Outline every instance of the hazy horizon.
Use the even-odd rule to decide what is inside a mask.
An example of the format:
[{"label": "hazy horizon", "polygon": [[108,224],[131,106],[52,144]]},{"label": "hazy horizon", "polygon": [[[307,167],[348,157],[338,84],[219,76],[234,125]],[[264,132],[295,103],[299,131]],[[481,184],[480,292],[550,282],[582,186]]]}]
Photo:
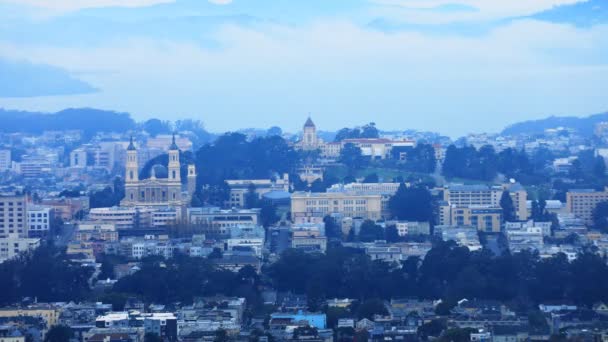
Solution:
[{"label": "hazy horizon", "polygon": [[470,132],[498,132],[514,122],[556,116],[585,116],[608,111],[604,84],[608,76],[608,5],[600,0],[539,0],[535,1],[445,0],[337,0],[333,1],[239,0],[70,0],[0,0],[0,108],[54,112],[69,107],[90,107],[131,113],[135,120],[190,118],[202,120],[210,132],[224,132],[248,127],[263,128],[278,126],[289,132],[298,132],[309,112],[320,130],[333,131],[343,127],[375,122],[381,130],[410,129],[438,132],[455,138]]}]

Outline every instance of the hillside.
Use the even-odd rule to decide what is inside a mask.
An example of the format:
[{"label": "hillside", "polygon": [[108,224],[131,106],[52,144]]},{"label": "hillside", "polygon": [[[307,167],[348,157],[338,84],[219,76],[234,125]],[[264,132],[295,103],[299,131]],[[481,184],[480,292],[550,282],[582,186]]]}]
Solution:
[{"label": "hillside", "polygon": [[560,127],[564,127],[573,128],[585,136],[592,136],[596,124],[603,121],[608,121],[608,112],[605,113],[597,114],[586,117],[560,117],[552,116],[545,119],[526,121],[510,125],[502,131],[502,135],[531,134],[535,134],[542,133],[546,129]]},{"label": "hillside", "polygon": [[6,133],[19,132],[37,134],[51,130],[82,130],[86,136],[91,136],[98,132],[123,132],[135,128],[135,123],[128,113],[120,113],[109,111],[87,108],[79,108],[75,109],[67,109],[54,113],[50,113],[32,112],[0,109],[0,132]]}]

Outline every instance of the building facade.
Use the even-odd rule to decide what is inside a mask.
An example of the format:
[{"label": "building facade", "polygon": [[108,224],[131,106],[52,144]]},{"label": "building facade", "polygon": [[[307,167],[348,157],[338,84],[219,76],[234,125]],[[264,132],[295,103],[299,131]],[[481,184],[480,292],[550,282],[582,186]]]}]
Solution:
[{"label": "building facade", "polygon": [[27,237],[28,233],[27,218],[26,220],[27,203],[25,195],[8,194],[6,195],[0,195],[0,237],[5,237],[11,234],[17,234],[22,237]]},{"label": "building facade", "polygon": [[566,195],[566,207],[568,212],[583,220],[586,225],[593,225],[593,211],[599,202],[608,201],[608,189],[604,189],[604,191],[597,191],[589,189],[577,189],[568,191]]},{"label": "building facade", "polygon": [[326,215],[332,215],[344,218],[346,217],[368,219],[376,221],[382,218],[382,195],[362,195],[340,192],[317,193],[303,192],[292,193],[291,206],[292,221],[296,223],[321,223]]}]

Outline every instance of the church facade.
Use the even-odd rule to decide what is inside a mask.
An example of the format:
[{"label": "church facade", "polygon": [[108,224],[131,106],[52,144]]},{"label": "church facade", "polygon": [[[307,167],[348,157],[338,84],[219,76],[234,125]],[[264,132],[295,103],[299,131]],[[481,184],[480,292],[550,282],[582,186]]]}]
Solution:
[{"label": "church facade", "polygon": [[196,170],[194,165],[188,165],[187,180],[185,186],[182,182],[180,171],[181,165],[179,156],[180,151],[175,142],[175,137],[173,137],[173,141],[168,153],[169,160],[166,177],[157,177],[156,170],[153,166],[149,179],[139,179],[138,151],[134,144],[132,138],[127,150],[127,155],[125,181],[125,197],[121,202],[121,206],[126,207],[180,207],[184,208],[189,206],[195,190],[196,182]]}]

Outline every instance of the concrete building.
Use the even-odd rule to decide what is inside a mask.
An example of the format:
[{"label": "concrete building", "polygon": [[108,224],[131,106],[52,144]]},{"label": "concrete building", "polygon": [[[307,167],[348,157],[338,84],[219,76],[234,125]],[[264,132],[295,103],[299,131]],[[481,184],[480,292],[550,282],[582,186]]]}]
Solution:
[{"label": "concrete building", "polygon": [[291,247],[297,249],[313,252],[318,252],[325,253],[327,246],[327,238],[325,235],[324,229],[321,225],[307,226],[303,226],[301,225],[292,227],[292,234]]},{"label": "concrete building", "polygon": [[482,247],[480,243],[478,233],[476,227],[466,227],[444,226],[435,226],[436,231],[441,232],[441,236],[444,241],[454,241],[460,246],[467,247],[471,251],[475,251],[481,249]]},{"label": "concrete building", "polygon": [[29,237],[42,237],[47,235],[50,231],[51,225],[51,221],[53,217],[53,210],[51,207],[41,206],[33,206],[31,205],[27,207],[27,219],[28,233]]},{"label": "concrete building", "polygon": [[53,214],[56,218],[60,218],[64,221],[70,221],[76,217],[78,213],[88,212],[90,207],[90,202],[88,196],[79,196],[81,197],[59,198],[44,198],[40,204],[45,207],[49,207],[53,209]]},{"label": "concrete building", "polygon": [[116,225],[112,223],[95,222],[89,221],[79,222],[73,238],[77,241],[82,241],[84,242],[93,240],[104,241],[118,241],[118,233],[116,229]]},{"label": "concrete building", "polygon": [[[423,235],[430,235],[430,222],[414,222],[402,221],[398,221],[394,223],[394,224],[398,232],[399,236]],[[388,222],[387,222],[387,225],[393,224]]]},{"label": "concrete building", "polygon": [[5,195],[0,195],[0,237],[7,236],[10,234],[17,234],[22,237],[27,237],[28,233],[27,221],[26,217],[27,207],[26,195],[7,194]]},{"label": "concrete building", "polygon": [[500,232],[501,228],[503,210],[499,207],[476,205],[465,206],[461,207],[455,206],[451,206],[446,202],[441,202],[439,209],[439,225],[458,226],[466,226],[475,227],[477,230],[487,232]]},{"label": "concrete building", "polygon": [[385,159],[390,158],[393,148],[398,147],[415,147],[415,141],[407,140],[393,140],[382,138],[361,138],[357,139],[346,139],[342,141],[342,149],[346,144],[351,144],[361,149],[361,154],[372,159]]},{"label": "concrete building", "polygon": [[88,164],[87,161],[87,151],[83,148],[79,148],[70,152],[70,167],[73,168],[82,169],[86,168]]},{"label": "concrete building", "polygon": [[152,226],[152,213],[156,210],[151,208],[142,208],[112,207],[110,208],[94,208],[90,210],[89,219],[92,221],[114,224],[117,230],[118,229],[148,228]]},{"label": "concrete building", "polygon": [[7,171],[5,170],[10,170],[12,167],[11,150],[5,149],[0,149],[0,172]]},{"label": "concrete building", "polygon": [[16,257],[20,254],[29,251],[34,250],[40,246],[40,239],[36,238],[27,238],[21,237],[17,234],[10,234],[6,237],[0,238],[0,263],[12,259]]},{"label": "concrete building", "polygon": [[608,201],[608,187],[603,191],[597,191],[590,189],[576,189],[568,191],[566,195],[566,207],[568,212],[583,220],[586,225],[593,225],[592,213],[599,202]]},{"label": "concrete building", "polygon": [[203,228],[203,232],[207,234],[216,234],[225,235],[230,233],[230,229],[238,226],[247,225],[257,225],[259,221],[260,209],[238,209],[222,210],[217,207],[204,207],[200,208],[188,208],[188,219],[190,224],[201,227]]},{"label": "concrete building", "polygon": [[382,195],[361,195],[341,192],[331,193],[333,192],[323,193],[297,192],[292,194],[291,205],[292,220],[296,223],[321,223],[326,215],[342,217],[370,219],[375,221],[381,219],[382,215]]},{"label": "concrete building", "polygon": [[527,191],[518,183],[509,183],[498,186],[476,185],[450,184],[443,189],[443,200],[447,202],[452,206],[460,207],[475,206],[500,207],[500,201],[504,191],[509,191],[515,210],[515,215],[518,220],[522,221],[527,220],[528,216],[527,203]]},{"label": "concrete building", "polygon": [[337,193],[344,193],[358,195],[381,195],[382,217],[390,217],[389,201],[391,197],[395,195],[401,183],[393,182],[389,183],[359,183],[339,184],[335,184],[328,188],[326,192]]},{"label": "concrete building", "polygon": [[246,226],[239,226],[230,229],[230,238],[226,239],[225,246],[225,251],[232,251],[236,249],[251,249],[256,257],[261,257],[265,239],[265,231],[263,227],[258,225],[250,225]]},{"label": "concrete building", "polygon": [[506,234],[510,252],[515,253],[524,250],[537,251],[542,249],[544,245],[544,240],[543,230],[541,227],[527,226],[522,226],[517,228],[513,227],[506,227]]},{"label": "concrete building", "polygon": [[236,208],[242,208],[246,206],[247,195],[254,189],[256,194],[259,198],[265,194],[274,191],[282,191],[289,192],[289,174],[284,174],[282,178],[274,179],[260,179],[238,180],[225,180],[230,189],[230,197],[226,204],[227,207]]}]

